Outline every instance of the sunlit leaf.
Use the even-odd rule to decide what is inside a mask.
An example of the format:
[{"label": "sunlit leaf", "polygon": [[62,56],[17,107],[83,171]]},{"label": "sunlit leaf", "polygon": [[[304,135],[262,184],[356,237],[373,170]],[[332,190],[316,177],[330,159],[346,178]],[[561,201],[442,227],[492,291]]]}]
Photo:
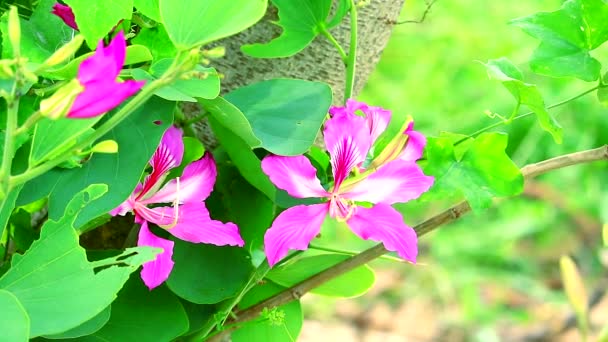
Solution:
[{"label": "sunlit leaf", "polygon": [[30,319],[26,311],[17,298],[11,292],[0,289],[0,308],[2,308],[2,319],[0,319],[0,331],[2,331],[2,338],[8,341],[20,342],[29,340],[30,323]]},{"label": "sunlit leaf", "polygon": [[89,320],[78,326],[74,328],[59,334],[53,335],[45,335],[44,337],[48,339],[68,339],[82,337],[93,334],[98,331],[109,321],[111,314],[111,306],[108,306],[102,311],[98,314]]},{"label": "sunlit leaf", "polygon": [[133,4],[139,12],[150,18],[158,22],[162,21],[161,20],[159,6],[159,0],[133,0]]},{"label": "sunlit leaf", "polygon": [[235,106],[223,98],[218,96],[217,98],[209,100],[199,99],[199,103],[211,114],[216,121],[231,131],[247,143],[251,148],[259,146],[261,143],[259,139],[255,136],[251,125],[243,113]]},{"label": "sunlit leaf", "polygon": [[84,36],[89,47],[93,49],[97,46],[100,40],[102,39],[122,20],[130,19],[133,11],[133,0],[110,0],[100,1],[78,0],[65,0],[65,3],[71,7],[74,13],[75,19],[80,32]]}]

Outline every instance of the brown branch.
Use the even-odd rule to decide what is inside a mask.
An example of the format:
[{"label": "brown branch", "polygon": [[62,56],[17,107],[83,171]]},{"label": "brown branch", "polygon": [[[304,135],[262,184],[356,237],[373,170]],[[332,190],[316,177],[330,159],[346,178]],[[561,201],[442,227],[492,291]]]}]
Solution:
[{"label": "brown branch", "polygon": [[427,16],[430,12],[432,7],[438,0],[425,0],[426,7],[420,19],[416,20],[412,20],[396,21],[392,23],[396,25],[407,24],[420,24],[424,22]]},{"label": "brown branch", "polygon": [[[218,340],[224,335],[237,328],[238,324],[257,318],[264,308],[273,308],[296,300],[309,291],[334,278],[369,262],[388,252],[382,244],[378,244],[301,282],[245,310],[234,312],[237,318],[231,322],[232,327],[214,336],[214,340]],[[530,179],[543,173],[573,165],[602,160],[608,160],[608,144],[603,147],[569,154],[524,166],[521,171],[525,179]],[[456,220],[471,210],[469,204],[464,201],[439,214],[432,217],[414,227],[417,235],[421,236],[441,226]]]}]

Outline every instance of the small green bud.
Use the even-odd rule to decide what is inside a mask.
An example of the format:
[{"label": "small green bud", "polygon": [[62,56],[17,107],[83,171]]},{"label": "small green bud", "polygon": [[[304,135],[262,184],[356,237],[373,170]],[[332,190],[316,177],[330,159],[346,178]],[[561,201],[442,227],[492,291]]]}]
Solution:
[{"label": "small green bud", "polygon": [[52,96],[41,101],[40,106],[40,111],[41,115],[49,118],[50,119],[58,119],[66,116],[76,98],[85,88],[75,79],[58,89]]},{"label": "small green bud", "polygon": [[4,60],[0,60],[0,79],[10,79],[14,77],[14,72],[12,68],[16,61],[12,60],[2,59]]},{"label": "small green bud", "polygon": [[224,57],[226,52],[225,46],[218,46],[211,49],[202,51],[202,56],[211,59],[215,59]]},{"label": "small green bud", "polygon": [[67,60],[73,56],[80,47],[84,41],[84,37],[81,35],[76,35],[71,41],[61,47],[50,56],[42,65],[39,70],[54,66],[63,62]]},{"label": "small green bud", "polygon": [[20,23],[20,19],[19,19],[17,7],[13,6],[10,6],[8,17],[8,32],[9,40],[11,44],[13,51],[13,56],[18,57],[20,54],[20,40],[21,36]]},{"label": "small green bud", "polygon": [[118,151],[118,144],[113,140],[105,140],[96,144],[91,150],[92,153],[110,153],[108,154],[117,153]]}]

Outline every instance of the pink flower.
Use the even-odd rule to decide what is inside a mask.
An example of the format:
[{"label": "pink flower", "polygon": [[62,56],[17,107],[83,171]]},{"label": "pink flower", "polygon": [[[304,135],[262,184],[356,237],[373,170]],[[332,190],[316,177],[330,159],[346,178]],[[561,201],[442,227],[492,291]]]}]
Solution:
[{"label": "pink flower", "polygon": [[[151,289],[157,287],[168,278],[173,266],[172,257],[174,242],[154,235],[148,227],[148,223],[153,223],[164,229],[177,238],[194,243],[204,243],[218,245],[232,245],[243,246],[244,243],[235,224],[212,220],[203,201],[208,197],[214,186],[216,175],[216,167],[211,155],[207,154],[202,158],[187,165],[184,169],[182,176],[163,183],[169,171],[181,164],[184,150],[181,131],[174,127],[169,127],[163,136],[159,146],[150,160],[152,171],[145,179],[143,183],[138,185],[127,200],[109,213],[114,216],[131,212],[135,213],[135,221],[141,224],[138,242],[138,246],[149,246],[162,248],[163,252],[157,256],[155,260],[144,264],[141,276],[145,284]],[[174,206],[158,206],[164,203],[172,203]]]},{"label": "pink flower", "polygon": [[55,3],[53,6],[53,11],[52,9],[51,13],[56,15],[63,20],[65,24],[69,26],[75,30],[78,30],[78,27],[75,21],[75,17],[71,7],[59,3]]},{"label": "pink flower", "polygon": [[75,118],[88,118],[102,114],[116,107],[127,98],[136,93],[146,82],[140,81],[128,80],[121,83],[116,81],[124,64],[126,51],[126,42],[122,30],[115,37],[106,48],[101,40],[94,54],[86,59],[80,64],[77,79],[84,89],[76,98],[69,111],[66,117]]},{"label": "pink flower", "polygon": [[[326,147],[330,154],[334,184],[328,192],[316,176],[316,170],[305,156],[286,157],[273,155],[265,157],[262,162],[262,169],[276,186],[287,191],[292,197],[303,198],[317,197],[327,199],[326,203],[311,205],[300,205],[287,209],[278,216],[266,233],[264,238],[266,255],[271,266],[287,255],[290,249],[306,250],[310,241],[320,232],[320,227],[327,215],[340,221],[345,221],[351,230],[361,238],[381,241],[387,250],[394,251],[404,259],[415,262],[417,253],[417,238],[413,229],[405,224],[400,213],[391,207],[393,203],[409,201],[416,198],[429,189],[433,182],[433,177],[424,175],[420,168],[411,157],[394,159],[369,172],[368,176],[349,179],[350,173],[365,161],[369,151],[375,141],[387,126],[391,112],[349,100],[346,107],[335,107],[329,110],[334,116],[325,123],[324,136]],[[424,144],[412,147],[411,156],[421,155]],[[369,202],[374,205],[368,208],[360,206],[356,202]],[[366,116],[355,115],[355,110],[363,110]]]}]

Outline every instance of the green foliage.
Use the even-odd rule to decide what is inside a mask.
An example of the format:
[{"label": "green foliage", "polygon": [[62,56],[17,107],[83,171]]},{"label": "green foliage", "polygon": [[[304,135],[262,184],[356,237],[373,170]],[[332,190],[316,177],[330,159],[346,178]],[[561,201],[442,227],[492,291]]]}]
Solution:
[{"label": "green foliage", "polygon": [[260,146],[261,142],[255,135],[251,125],[247,118],[236,106],[221,97],[217,97],[211,100],[199,99],[199,103],[212,115],[215,120],[225,128],[229,129],[233,133],[240,138],[251,147],[255,147]]},{"label": "green foliage", "polygon": [[550,12],[542,12],[526,17],[513,20],[511,24],[522,28],[525,32],[542,41],[531,57],[530,64],[533,71],[540,74],[557,77],[571,76],[579,78],[585,81],[595,81],[600,77],[601,63],[591,56],[589,52],[597,48],[608,40],[608,28],[606,24],[608,20],[608,4],[602,0],[567,0],[558,11]]},{"label": "green foliage", "polygon": [[[279,14],[279,20],[277,24],[282,27],[283,31],[281,35],[267,43],[263,44],[251,44],[242,46],[242,51],[247,54],[259,58],[270,58],[289,57],[299,52],[309,45],[318,34],[326,30],[326,20],[330,12],[332,0],[272,0],[272,3],[278,8]],[[337,24],[347,12],[343,10],[346,6],[342,5],[338,14],[331,23],[333,25]]]},{"label": "green foliage", "polygon": [[3,333],[3,338],[9,341],[14,341],[16,342],[29,340],[30,320],[25,309],[18,300],[11,292],[0,289],[0,306],[2,309],[2,320],[0,320],[0,328]]},{"label": "green foliage", "polygon": [[563,129],[559,124],[549,113],[546,108],[541,94],[536,85],[524,83],[521,71],[506,58],[499,58],[501,59],[491,60],[485,65],[489,76],[501,82],[506,89],[516,98],[517,104],[510,117],[507,121],[510,122],[514,117],[522,104],[528,107],[535,113],[542,128],[552,134],[556,143],[562,143]]},{"label": "green foliage", "polygon": [[151,19],[155,20],[155,21],[159,22],[161,21],[159,5],[159,0],[133,0],[133,4],[138,11]]},{"label": "green foliage", "polygon": [[174,58],[177,51],[169,37],[163,25],[159,24],[154,27],[141,29],[137,36],[132,39],[132,43],[144,45],[149,48],[155,62],[156,61],[166,58]]},{"label": "green foliage", "polygon": [[96,1],[92,2],[87,0],[67,0],[64,2],[72,8],[79,30],[85,38],[88,45],[93,50],[102,39],[112,31],[114,27],[118,25],[120,20],[129,20],[132,14],[133,0],[118,0]]},{"label": "green foliage", "polygon": [[0,242],[4,235],[4,231],[7,226],[12,213],[15,206],[16,201],[23,186],[19,186],[12,190],[2,202],[0,202]]},{"label": "green foliage", "polygon": [[98,314],[89,320],[76,327],[62,333],[54,335],[45,335],[44,337],[48,339],[64,339],[81,338],[85,336],[93,334],[98,331],[104,326],[106,325],[110,318],[111,314],[111,306],[108,306],[102,311]]},{"label": "green foliage", "polygon": [[111,139],[116,141],[120,147],[118,153],[110,154],[93,154],[90,160],[80,168],[72,169],[55,169],[27,183],[17,201],[17,205],[24,205],[49,195],[49,217],[53,219],[60,217],[70,199],[88,185],[97,183],[110,185],[108,193],[99,200],[84,209],[76,221],[77,228],[90,220],[113,209],[125,200],[135,187],[157,146],[163,133],[172,121],[172,111],[174,104],[157,98],[152,98],[136,111],[128,118],[101,139]]},{"label": "green foliage", "polygon": [[271,152],[280,155],[296,155],[304,153],[312,144],[330,106],[332,101],[332,93],[328,85],[324,83],[292,79],[274,79],[257,83],[236,89],[225,96],[225,99],[235,105],[245,116],[249,121],[257,138],[261,141],[260,145],[251,147],[262,147]]},{"label": "green foliage", "polygon": [[499,133],[484,133],[475,139],[464,153],[461,158],[457,157],[452,141],[448,138],[429,138],[428,143],[425,149],[428,163],[424,168],[425,173],[435,177],[435,182],[428,195],[452,197],[456,194],[464,195],[473,209],[478,210],[486,208],[490,206],[494,197],[501,196],[509,196],[519,194],[523,189],[523,178],[519,169],[511,160],[505,152],[507,144],[507,136]]},{"label": "green foliage", "polygon": [[[85,250],[78,245],[78,236],[73,226],[76,217],[85,205],[99,198],[108,188],[104,185],[92,185],[75,196],[67,206],[64,216],[58,221],[49,220],[42,228],[41,236],[23,256],[14,254],[10,270],[0,279],[0,289],[8,291],[16,297],[26,311],[31,321],[29,337],[60,333],[84,323],[98,314],[113,301],[117,293],[128,278],[129,274],[135,271],[141,264],[154,258],[155,253],[152,248],[147,247],[128,249],[121,255],[91,263],[87,262]],[[39,286],[42,284],[52,284],[52,286]]]},{"label": "green foliage", "polygon": [[191,49],[240,32],[257,22],[266,12],[267,0],[236,0],[228,2],[221,0],[212,0],[206,1],[190,0],[182,1],[160,0],[160,13],[167,32],[171,40],[179,50]]},{"label": "green foliage", "polygon": [[170,289],[180,297],[197,304],[214,304],[236,295],[248,280],[253,268],[246,251],[241,248],[233,247],[221,247],[203,244],[194,244],[175,239],[173,258],[175,265],[167,282]]},{"label": "green foliage", "polygon": [[[293,263],[288,263],[275,268],[268,273],[267,278],[282,286],[290,287],[347,259],[351,256],[348,255],[336,254],[324,254],[300,259]],[[373,286],[375,279],[374,271],[367,265],[363,265],[332,279],[316,288],[311,291],[313,293],[326,296],[347,298],[360,296],[366,293]]]}]

